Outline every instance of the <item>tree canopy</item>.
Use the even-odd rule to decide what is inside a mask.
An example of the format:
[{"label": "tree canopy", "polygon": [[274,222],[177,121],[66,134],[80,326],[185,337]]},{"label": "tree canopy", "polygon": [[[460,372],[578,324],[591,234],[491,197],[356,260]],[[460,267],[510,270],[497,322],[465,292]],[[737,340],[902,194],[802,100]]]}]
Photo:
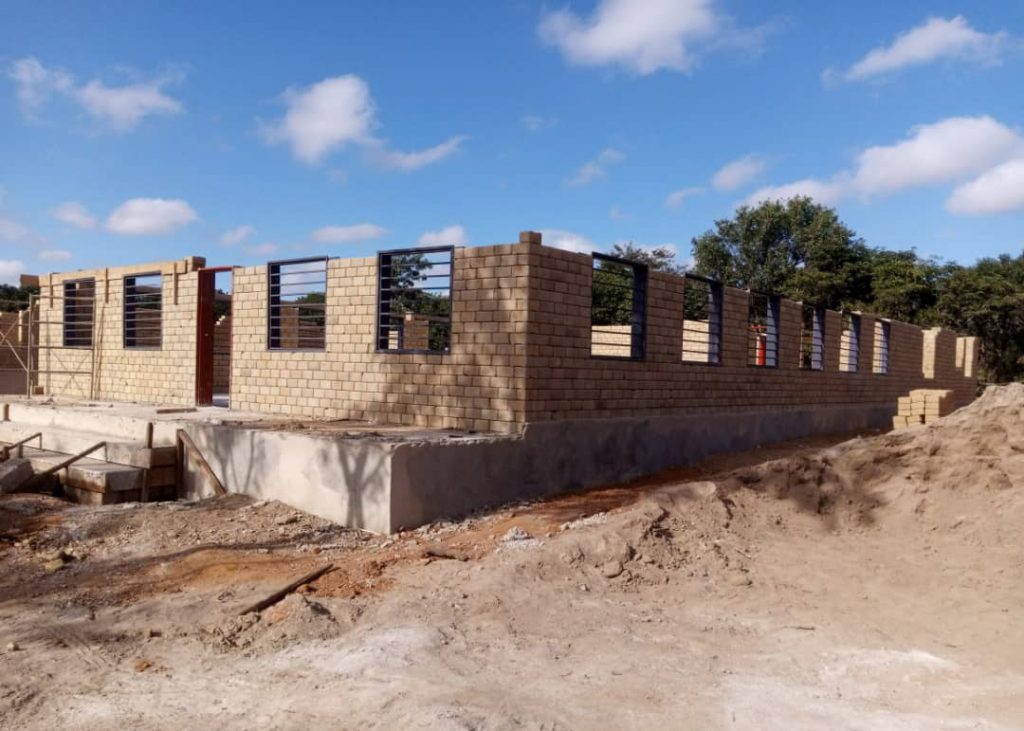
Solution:
[{"label": "tree canopy", "polygon": [[[982,377],[993,381],[1024,380],[1024,254],[981,260],[969,267],[919,256],[913,248],[898,251],[870,247],[829,208],[803,196],[786,201],[739,207],[733,217],[715,221],[713,228],[693,239],[694,272],[730,285],[765,292],[838,310],[859,309],[925,327],[940,325],[980,338]],[[671,248],[649,250],[626,244],[616,246],[612,254],[664,271],[681,272]]]},{"label": "tree canopy", "polygon": [[870,251],[862,240],[840,220],[834,211],[805,198],[795,198],[787,202],[766,202],[756,207],[740,206],[733,218],[715,221],[715,228],[695,238],[693,244],[696,272],[731,285],[817,303],[833,309],[857,306],[869,299],[871,291]]},{"label": "tree canopy", "polygon": [[1024,253],[1015,258],[1005,255],[992,259],[983,259],[970,267],[953,267],[938,289],[936,308],[938,321],[979,337],[982,344],[982,365],[988,378],[995,381],[1024,380]]},{"label": "tree canopy", "polygon": [[610,254],[615,257],[646,265],[652,270],[681,273],[685,268],[675,261],[676,252],[673,247],[665,246],[650,248],[637,247],[631,242],[613,244]]},{"label": "tree canopy", "polygon": [[14,312],[24,308],[28,304],[30,295],[38,293],[38,288],[0,284],[0,311]]},{"label": "tree canopy", "polygon": [[784,202],[765,202],[755,207],[741,206],[732,218],[716,221],[714,228],[692,240],[696,271],[734,286],[773,293],[835,309],[863,309],[886,317],[924,326],[942,325],[979,337],[982,345],[981,364],[988,379],[1001,381],[1024,378],[1024,256],[982,260],[970,267],[920,257],[914,249],[895,251],[870,247],[831,210],[803,196]]}]

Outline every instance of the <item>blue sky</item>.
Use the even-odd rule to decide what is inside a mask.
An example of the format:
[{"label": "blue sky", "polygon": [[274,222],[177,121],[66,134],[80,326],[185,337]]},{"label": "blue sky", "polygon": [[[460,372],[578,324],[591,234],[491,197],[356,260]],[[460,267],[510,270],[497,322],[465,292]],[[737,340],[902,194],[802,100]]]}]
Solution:
[{"label": "blue sky", "polygon": [[543,230],[548,243],[587,251],[627,240],[646,246],[671,244],[687,259],[691,240],[742,202],[809,192],[838,209],[842,218],[872,245],[908,249],[966,263],[980,256],[1020,252],[1024,243],[1024,2],[757,2],[750,0],[577,0],[560,2],[421,2],[267,3],[174,2],[0,2],[0,282],[24,272],[45,272],[200,254],[212,264],[246,264],[305,255],[357,256],[420,243],[486,244],[512,241],[524,229]]}]

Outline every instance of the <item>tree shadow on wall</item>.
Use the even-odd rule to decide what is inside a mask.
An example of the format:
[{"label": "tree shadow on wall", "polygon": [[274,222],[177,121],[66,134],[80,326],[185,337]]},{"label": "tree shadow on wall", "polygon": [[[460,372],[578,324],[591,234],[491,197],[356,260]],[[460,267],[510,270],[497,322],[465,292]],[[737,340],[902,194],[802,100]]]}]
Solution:
[{"label": "tree shadow on wall", "polygon": [[[275,450],[267,449],[267,441],[277,438],[272,431],[223,425],[216,428],[216,437],[200,449],[229,492],[239,492],[262,499],[277,499],[298,509],[333,519],[352,527],[366,528],[373,511],[387,508],[388,493],[384,460],[377,458],[381,451],[370,442],[343,437],[307,436],[309,443],[317,448],[313,461],[301,466],[303,480],[298,480],[285,463],[287,446],[283,443]],[[314,495],[303,495],[301,490],[314,491]],[[192,473],[202,480],[201,474],[193,469]],[[333,492],[338,495],[332,503]]]},{"label": "tree shadow on wall", "polygon": [[[380,447],[363,439],[336,438],[332,440],[323,439],[324,444],[319,453],[318,460],[321,474],[331,474],[335,468],[340,468],[340,478],[345,497],[344,507],[347,517],[345,524],[350,527],[377,530],[386,525],[390,509],[390,492],[384,452]],[[370,513],[379,513],[383,510],[384,520],[374,520]],[[337,490],[338,485],[330,485],[330,490]]]}]

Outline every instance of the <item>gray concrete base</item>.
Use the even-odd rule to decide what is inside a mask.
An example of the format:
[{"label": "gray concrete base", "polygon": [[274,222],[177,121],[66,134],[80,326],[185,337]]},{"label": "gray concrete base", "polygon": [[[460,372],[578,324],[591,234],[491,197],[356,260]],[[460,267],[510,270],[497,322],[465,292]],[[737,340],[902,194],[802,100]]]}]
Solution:
[{"label": "gray concrete base", "polygon": [[[237,427],[227,424],[197,424],[188,424],[186,430],[227,490],[263,499],[275,499],[305,511],[342,524],[381,533],[391,532],[390,506],[391,460],[394,444],[375,440],[311,435],[301,433]],[[195,497],[210,496],[212,490],[194,462],[190,461],[183,471],[183,495]]]},{"label": "gray concrete base", "polygon": [[[459,517],[482,507],[629,480],[670,468],[685,466],[709,456],[797,438],[889,426],[895,406],[875,405],[685,414],[651,417],[581,420],[531,424],[523,435],[465,440],[379,441],[204,424],[189,425],[187,429],[228,491],[275,499],[336,522],[381,533],[418,526],[437,519]],[[186,486],[196,495],[205,490],[194,464],[186,470]]]}]

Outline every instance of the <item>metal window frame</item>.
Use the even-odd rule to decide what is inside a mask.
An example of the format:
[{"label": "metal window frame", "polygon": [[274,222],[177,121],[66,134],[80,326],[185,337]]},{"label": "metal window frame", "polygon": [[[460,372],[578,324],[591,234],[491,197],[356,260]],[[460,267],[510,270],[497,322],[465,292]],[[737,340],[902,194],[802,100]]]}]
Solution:
[{"label": "metal window frame", "polygon": [[[602,359],[620,361],[644,361],[646,354],[646,335],[647,295],[649,267],[645,264],[594,251],[591,256],[591,305],[590,328],[590,357],[594,359]],[[633,271],[633,279],[630,324],[630,355],[593,355],[593,348],[593,277],[598,268],[594,263],[600,261],[606,261],[630,267]]]},{"label": "metal window frame", "polygon": [[[709,302],[708,335],[709,346],[708,353],[708,360],[704,362],[691,360],[681,359],[681,363],[685,365],[702,366],[722,366],[722,346],[724,335],[723,318],[724,298],[724,284],[718,280],[692,273],[687,272],[683,274],[684,280],[692,280],[708,285]],[[685,354],[685,328],[683,336],[683,347],[680,352]],[[685,323],[685,299],[683,314]],[[715,320],[711,319],[714,312]]]},{"label": "metal window frame", "polygon": [[762,291],[748,289],[748,317],[747,322],[748,336],[751,324],[750,315],[753,309],[754,297],[766,297],[765,325],[766,329],[765,363],[763,366],[751,361],[749,341],[747,351],[747,367],[767,369],[779,369],[779,353],[781,342],[781,306],[782,296]]},{"label": "metal window frame", "polygon": [[[62,317],[61,342],[63,348],[72,349],[90,349],[94,348],[95,332],[96,304],[96,277],[83,277],[74,279],[66,279],[61,282],[62,288]],[[88,339],[88,343],[80,342],[73,344],[69,344],[69,325],[75,327],[81,323],[69,323],[68,318],[69,300],[68,285],[76,285],[76,293],[69,298],[73,300],[87,300],[91,302],[91,310],[87,330],[77,336],[80,340],[85,335]],[[77,286],[86,282],[92,282],[92,298],[84,298],[77,294]]]},{"label": "metal window frame", "polygon": [[[417,354],[442,356],[451,355],[453,348],[453,327],[456,298],[455,297],[456,267],[455,246],[420,247],[384,250],[377,251],[377,294],[374,341],[376,353],[387,354]],[[399,348],[388,348],[390,327],[382,324],[384,316],[390,318],[391,293],[392,289],[383,287],[385,267],[389,270],[387,279],[390,279],[391,258],[397,255],[420,254],[445,253],[449,254],[448,267],[449,316],[438,320],[443,322],[446,318],[448,328],[447,349],[431,349],[403,348],[402,334],[399,330]]]},{"label": "metal window frame", "polygon": [[[274,352],[326,352],[328,312],[329,257],[324,255],[291,259],[285,259],[268,261],[266,265],[267,297],[266,350]],[[274,276],[281,277],[280,266],[310,263],[323,262],[324,285],[323,294],[324,333],[323,344],[318,346],[300,346],[289,348],[273,345],[275,338],[280,342],[280,323],[275,328],[273,311],[275,306],[281,308],[280,291],[275,294],[273,290],[272,280]],[[279,290],[281,286],[279,282],[277,286]]]},{"label": "metal window frame", "polygon": [[[891,321],[884,319],[877,319],[876,326],[880,331],[881,338],[875,338],[875,343],[872,372],[877,375],[889,375],[891,368],[890,358],[891,354]],[[884,364],[884,368],[880,368],[880,364]]]},{"label": "metal window frame", "polygon": [[[157,351],[162,350],[163,338],[163,303],[164,275],[162,271],[148,271],[129,274],[122,277],[122,344],[124,350],[140,350]],[[160,345],[141,345],[129,344],[129,330],[132,330],[132,338],[138,338],[135,328],[134,323],[129,328],[129,308],[132,308],[133,316],[136,307],[135,303],[129,303],[129,280],[132,280],[132,289],[138,285],[135,280],[148,277],[160,277],[159,295],[160,299],[159,337]]]},{"label": "metal window frame", "polygon": [[[827,308],[818,304],[801,302],[801,311],[800,370],[807,372],[824,372],[825,368],[827,347],[826,332]],[[806,332],[803,317],[808,308],[812,313],[811,341],[812,347],[810,365],[804,366],[803,351],[804,336]]]},{"label": "metal window frame", "polygon": [[[839,372],[851,374],[856,374],[860,372],[860,349],[862,330],[862,319],[860,313],[845,310],[840,312],[840,354]],[[851,334],[850,341],[850,347],[844,352],[848,356],[852,355],[852,362],[848,362],[848,368],[844,369],[842,360],[844,353],[842,346],[842,336],[846,329],[842,327],[842,320],[843,316],[850,316],[850,322],[849,330]]]}]

